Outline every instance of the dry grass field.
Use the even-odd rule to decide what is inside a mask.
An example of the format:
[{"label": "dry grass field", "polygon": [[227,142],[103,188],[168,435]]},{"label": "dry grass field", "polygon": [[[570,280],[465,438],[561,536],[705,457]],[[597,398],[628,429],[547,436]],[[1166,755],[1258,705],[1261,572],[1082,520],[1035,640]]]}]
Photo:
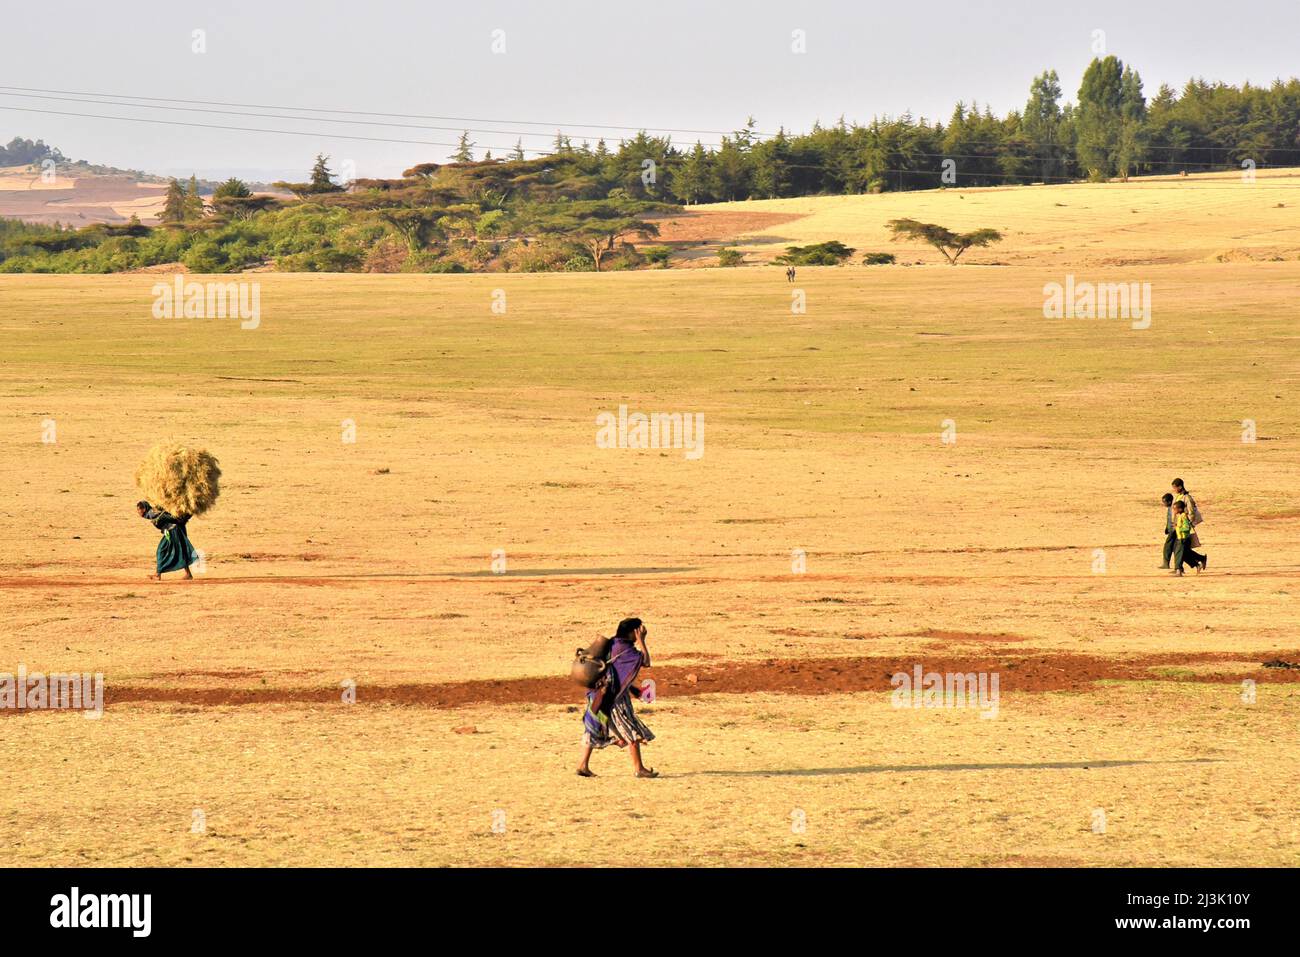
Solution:
[{"label": "dry grass field", "polygon": [[[151,317],[153,276],[0,277],[0,670],[103,672],[108,706],[98,721],[61,711],[0,716],[0,758],[10,770],[0,801],[0,831],[14,864],[1287,865],[1300,859],[1300,671],[1262,664],[1300,661],[1300,507],[1292,493],[1300,463],[1300,261],[1254,253],[1300,248],[1300,191],[1261,181],[1252,193],[1128,184],[781,202],[813,211],[772,234],[887,249],[881,223],[895,215],[1015,231],[969,266],[802,268],[794,288],[777,268],[548,275],[260,276],[261,325]],[[625,754],[597,753],[594,780],[576,778],[581,692],[564,677],[573,650],[630,613],[647,619],[659,700],[640,711],[658,737],[645,751],[660,780],[634,780]],[[157,533],[135,515],[131,475],[150,445],[168,435],[202,442],[222,460],[223,500],[190,528],[207,566],[194,582],[147,582]],[[1043,286],[1077,270],[1079,280],[1151,282],[1153,321],[1043,319]],[[704,453],[597,447],[596,416],[623,404],[634,411],[704,413]],[[998,710],[893,707],[889,675],[923,669],[998,674]],[[1164,514],[1157,497],[1181,474],[1204,510],[1208,573],[1177,579],[1158,569]],[[1242,261],[1216,262],[1217,250],[1250,247]],[[1110,210],[1092,225],[1073,204]],[[792,288],[806,294],[806,313],[791,314]],[[1131,202],[1134,230],[1115,226]]]},{"label": "dry grass field", "polygon": [[901,263],[941,264],[941,254],[923,245],[894,242],[886,224],[894,218],[913,218],[963,231],[987,227],[1002,231],[1005,241],[986,249],[972,249],[962,262],[1080,268],[1204,262],[1295,260],[1300,257],[1300,169],[1255,170],[1253,182],[1245,182],[1240,172],[1135,178],[1126,183],[960,189],[845,197],[810,197],[729,203],[695,207],[664,222],[663,241],[687,243],[681,258],[688,264],[715,264],[717,247],[724,241],[744,252],[748,262],[766,262],[789,246],[837,240],[857,249],[856,262],[867,252],[893,252]]}]

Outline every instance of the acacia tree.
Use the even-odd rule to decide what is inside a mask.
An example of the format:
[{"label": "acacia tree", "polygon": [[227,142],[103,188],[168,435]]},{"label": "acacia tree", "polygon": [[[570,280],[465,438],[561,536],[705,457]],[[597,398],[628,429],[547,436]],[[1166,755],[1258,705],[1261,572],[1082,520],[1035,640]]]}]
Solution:
[{"label": "acacia tree", "polygon": [[922,223],[913,219],[895,219],[888,223],[895,241],[901,238],[926,242],[942,253],[950,265],[955,265],[962,254],[970,247],[985,247],[1004,238],[999,231],[989,228],[980,229],[965,233],[958,233],[936,224]]},{"label": "acacia tree", "polygon": [[281,205],[280,199],[271,195],[249,195],[221,194],[219,190],[214,196],[213,205],[218,214],[234,220],[247,220],[253,218],[256,214],[277,208]]},{"label": "acacia tree", "polygon": [[646,213],[677,208],[668,204],[626,199],[607,199],[563,203],[536,207],[523,221],[524,228],[531,232],[556,236],[582,244],[591,255],[595,269],[599,272],[605,255],[614,249],[616,242],[627,236],[658,236],[658,225],[644,218]]},{"label": "acacia tree", "polygon": [[446,210],[430,207],[392,207],[375,210],[375,215],[401,236],[406,243],[410,252],[415,253],[426,248],[438,232],[438,223],[446,214]]}]

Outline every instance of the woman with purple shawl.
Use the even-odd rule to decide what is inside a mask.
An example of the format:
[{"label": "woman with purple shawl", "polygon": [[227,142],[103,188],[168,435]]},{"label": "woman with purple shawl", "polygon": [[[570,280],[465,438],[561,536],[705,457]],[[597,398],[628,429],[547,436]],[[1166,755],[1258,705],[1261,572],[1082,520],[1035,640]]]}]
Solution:
[{"label": "woman with purple shawl", "polygon": [[639,618],[627,618],[620,622],[611,646],[607,667],[598,684],[588,692],[586,708],[583,715],[584,747],[577,774],[584,777],[595,776],[588,767],[592,749],[607,747],[610,743],[629,748],[635,775],[646,778],[658,777],[658,772],[643,765],[639,745],[652,741],[655,737],[648,727],[635,716],[631,701],[632,697],[641,697],[641,690],[635,682],[642,667],[650,667],[651,663],[646,641],[647,629]]}]

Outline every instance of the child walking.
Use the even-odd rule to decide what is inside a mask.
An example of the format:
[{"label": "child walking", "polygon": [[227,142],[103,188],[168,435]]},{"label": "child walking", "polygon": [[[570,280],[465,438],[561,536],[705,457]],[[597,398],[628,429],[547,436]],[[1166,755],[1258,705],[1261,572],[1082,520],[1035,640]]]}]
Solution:
[{"label": "child walking", "polygon": [[1163,550],[1163,560],[1161,568],[1167,570],[1171,567],[1170,563],[1178,542],[1174,525],[1173,512],[1174,496],[1170,493],[1165,493],[1162,497],[1162,502],[1166,508],[1165,535]]},{"label": "child walking", "polygon": [[1183,567],[1185,563],[1189,563],[1199,572],[1207,566],[1207,558],[1193,550],[1191,542],[1193,531],[1191,512],[1183,501],[1176,501],[1173,506],[1175,531],[1177,538],[1177,546],[1175,552],[1175,567],[1173,574],[1179,576],[1184,574]]}]

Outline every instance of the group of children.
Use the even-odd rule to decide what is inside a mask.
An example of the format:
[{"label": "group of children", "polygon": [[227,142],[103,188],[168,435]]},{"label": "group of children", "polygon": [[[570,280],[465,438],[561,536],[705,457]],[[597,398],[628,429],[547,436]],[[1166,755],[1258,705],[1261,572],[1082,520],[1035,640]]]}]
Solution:
[{"label": "group of children", "polygon": [[1206,569],[1208,561],[1206,556],[1193,550],[1201,544],[1195,528],[1204,521],[1195,501],[1187,490],[1182,479],[1176,478],[1171,482],[1172,492],[1164,494],[1162,501],[1166,508],[1165,538],[1162,569],[1170,569],[1171,557],[1174,563],[1171,573],[1177,576],[1184,576],[1184,565],[1189,564],[1199,573]]}]

